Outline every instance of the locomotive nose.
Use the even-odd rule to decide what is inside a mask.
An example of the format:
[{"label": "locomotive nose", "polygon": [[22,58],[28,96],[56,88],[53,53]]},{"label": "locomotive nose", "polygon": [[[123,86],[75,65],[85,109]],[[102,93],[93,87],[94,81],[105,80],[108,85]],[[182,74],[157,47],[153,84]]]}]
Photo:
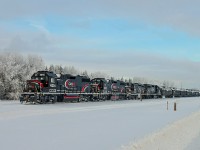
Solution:
[{"label": "locomotive nose", "polygon": [[26,91],[29,92],[41,92],[41,91],[43,87],[43,85],[40,81],[36,80],[28,80],[27,83],[27,87]]}]

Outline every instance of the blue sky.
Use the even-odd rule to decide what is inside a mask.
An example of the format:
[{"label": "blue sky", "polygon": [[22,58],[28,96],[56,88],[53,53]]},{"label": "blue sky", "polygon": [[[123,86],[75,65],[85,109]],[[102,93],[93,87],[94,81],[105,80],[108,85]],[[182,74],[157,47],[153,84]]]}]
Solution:
[{"label": "blue sky", "polygon": [[70,18],[59,16],[45,16],[36,18],[30,20],[26,19],[18,19],[2,21],[0,22],[5,29],[11,32],[33,32],[42,31],[55,36],[59,36],[65,38],[70,37],[85,42],[80,45],[76,43],[69,44],[64,42],[62,43],[57,43],[56,46],[60,48],[83,49],[81,50],[94,49],[101,49],[107,51],[115,52],[120,51],[142,51],[147,52],[158,53],[172,57],[180,59],[184,58],[188,59],[192,61],[200,61],[199,53],[200,45],[200,38],[196,36],[192,36],[186,32],[178,30],[174,30],[173,28],[165,26],[156,26],[150,23],[139,20],[128,21],[124,19],[118,18],[120,19],[113,18],[107,19],[96,19],[80,18],[78,17],[74,18]]},{"label": "blue sky", "polygon": [[[48,0],[42,0],[38,2],[27,0],[12,1],[10,0],[0,0],[0,51],[15,51],[26,54],[37,54],[44,58],[47,65],[53,64],[72,65],[80,69],[92,71],[102,71],[112,76],[121,77],[121,76],[128,77],[139,76],[152,79],[165,80],[170,80],[180,85],[180,83],[188,87],[200,87],[200,79],[198,79],[200,72],[194,73],[195,68],[198,68],[200,64],[200,32],[199,28],[200,22],[198,15],[200,11],[197,6],[199,6],[200,2],[193,0],[189,1],[185,0],[176,0],[162,1],[151,0],[147,1],[143,0],[126,0],[122,1],[100,0],[93,1],[89,0],[79,0],[75,1],[67,0],[60,0],[56,1]],[[170,71],[170,75],[165,73]]]}]

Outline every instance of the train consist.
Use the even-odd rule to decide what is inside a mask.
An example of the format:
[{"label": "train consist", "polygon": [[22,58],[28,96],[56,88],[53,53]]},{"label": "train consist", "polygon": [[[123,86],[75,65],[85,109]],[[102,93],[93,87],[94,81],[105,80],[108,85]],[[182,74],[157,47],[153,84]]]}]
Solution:
[{"label": "train consist", "polygon": [[60,102],[70,102],[93,101],[117,100],[146,99],[166,98],[181,97],[191,97],[200,96],[200,92],[196,90],[187,89],[183,90],[173,88],[169,88],[161,87],[157,85],[148,84],[132,83],[127,83],[123,81],[118,80],[114,80],[102,78],[97,78],[91,79],[85,76],[81,76],[79,75],[75,76],[68,74],[64,74],[56,75],[55,73],[48,71],[38,71],[32,75],[31,80],[27,80],[24,90],[20,97],[20,102],[40,103],[41,104],[51,102],[51,103]]}]

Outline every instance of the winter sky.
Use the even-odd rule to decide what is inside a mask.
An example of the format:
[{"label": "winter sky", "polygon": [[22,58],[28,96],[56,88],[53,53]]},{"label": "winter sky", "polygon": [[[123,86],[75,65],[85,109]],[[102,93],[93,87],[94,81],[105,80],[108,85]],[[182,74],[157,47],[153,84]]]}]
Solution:
[{"label": "winter sky", "polygon": [[175,82],[178,86],[200,88],[200,21],[199,17],[200,11],[200,1],[196,0],[37,0],[0,0],[0,51],[13,51],[25,54],[36,54],[43,57],[47,65],[54,64],[63,65],[72,65],[79,69],[91,71],[102,71],[112,76],[121,77],[142,77],[160,80],[170,80]]}]

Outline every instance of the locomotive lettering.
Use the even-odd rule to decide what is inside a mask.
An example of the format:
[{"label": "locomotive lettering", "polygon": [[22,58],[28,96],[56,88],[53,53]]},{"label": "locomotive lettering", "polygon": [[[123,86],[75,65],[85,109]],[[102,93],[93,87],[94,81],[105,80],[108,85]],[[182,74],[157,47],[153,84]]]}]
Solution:
[{"label": "locomotive lettering", "polygon": [[76,86],[75,82],[73,82],[70,80],[66,80],[65,85],[66,88],[69,89],[75,88]]}]

